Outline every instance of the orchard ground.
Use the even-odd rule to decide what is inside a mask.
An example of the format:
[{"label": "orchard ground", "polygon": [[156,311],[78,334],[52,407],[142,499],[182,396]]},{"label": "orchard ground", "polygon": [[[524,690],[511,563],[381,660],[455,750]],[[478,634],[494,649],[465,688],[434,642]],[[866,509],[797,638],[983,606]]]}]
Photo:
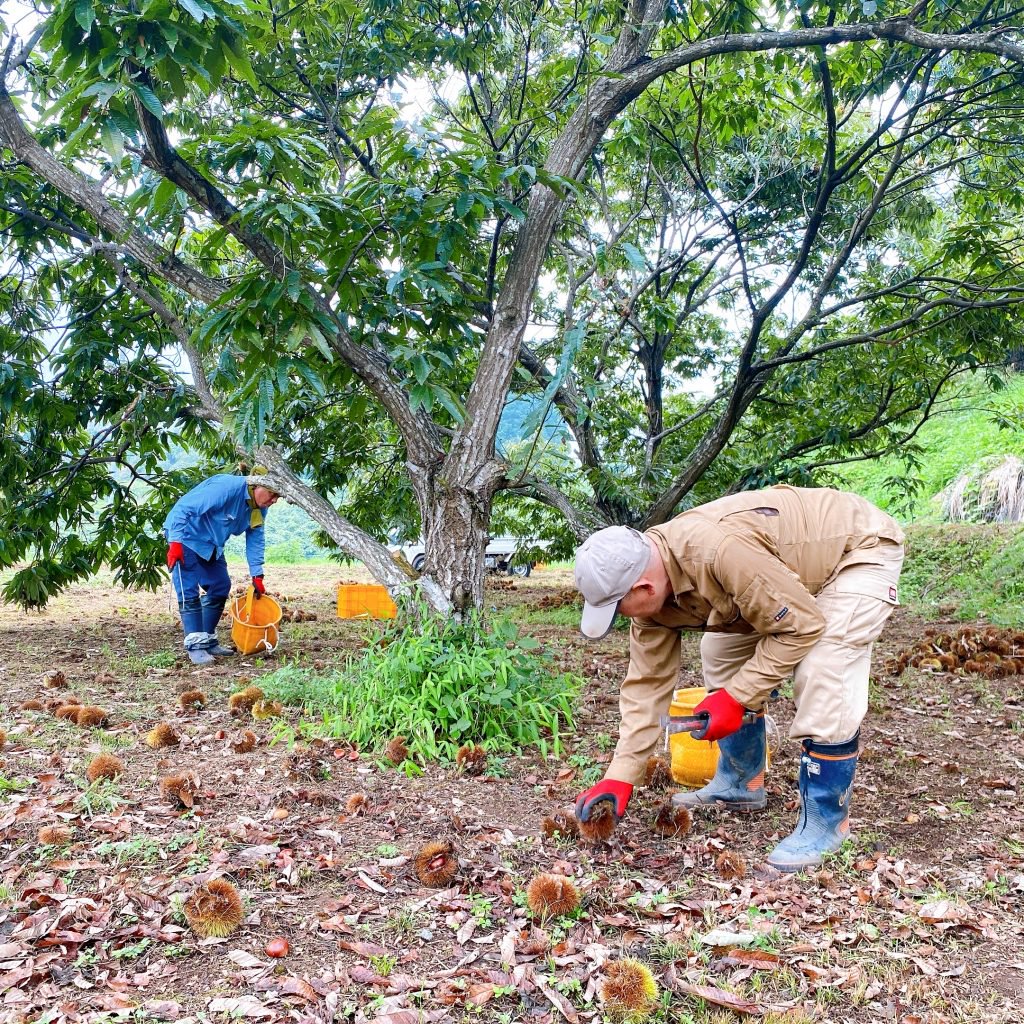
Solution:
[{"label": "orchard ground", "polygon": [[[227,697],[289,660],[328,669],[362,647],[368,626],[334,617],[337,580],[369,577],[325,564],[271,568],[267,583],[289,609],[317,614],[316,620],[285,624],[280,651],[267,658],[230,658],[198,670],[184,659],[170,594],[123,593],[105,576],[67,591],[40,614],[0,608],[3,749],[0,782],[0,1021],[154,1020],[359,1021],[400,1024],[424,1021],[600,1021],[604,963],[631,956],[649,964],[663,993],[651,1020],[708,1024],[746,1017],[770,1021],[1020,1022],[1024,993],[1024,724],[1020,676],[994,680],[910,669],[895,678],[883,670],[884,659],[921,640],[926,623],[900,608],[875,650],[872,693],[852,811],[856,839],[818,871],[793,877],[768,877],[759,862],[796,820],[797,744],[787,741],[773,756],[766,813],[697,817],[686,836],[663,839],[650,826],[664,792],[639,792],[610,843],[594,847],[543,836],[540,822],[601,774],[615,739],[618,685],[626,665],[626,632],[589,644],[577,633],[569,570],[544,568],[527,580],[490,579],[486,604],[507,612],[586,680],[578,718],[559,755],[492,756],[484,778],[461,777],[451,765],[425,764],[410,778],[370,753],[332,742],[330,778],[303,780],[288,776],[294,707],[282,719],[241,723],[229,715]],[[199,940],[189,929],[179,907],[198,885],[220,875],[236,883],[246,904],[243,925],[227,938]],[[539,870],[570,876],[584,893],[580,911],[537,928],[523,902],[525,886]],[[410,863],[421,844],[440,837],[454,840],[461,868],[449,889],[420,886]],[[110,727],[88,731],[21,704],[70,693],[109,712]],[[201,791],[193,811],[172,808],[157,792],[160,777],[187,770],[197,773]],[[100,752],[115,753],[127,766],[115,783],[85,790],[85,767]],[[158,722],[171,722],[182,737],[179,747],[152,751],[142,738]],[[37,829],[60,821],[74,829],[69,845],[40,847]],[[724,880],[714,862],[726,850],[747,862],[744,878]],[[681,686],[700,683],[695,640],[687,643]],[[205,691],[206,709],[185,714],[176,701],[188,687]],[[242,728],[253,728],[260,742],[250,754],[233,753],[229,744]],[[288,939],[289,955],[271,960],[264,949],[274,936]],[[67,676],[66,692],[45,688],[42,676],[58,669]],[[784,735],[792,709],[784,699],[772,710]],[[368,798],[361,814],[345,810],[353,793]]]}]

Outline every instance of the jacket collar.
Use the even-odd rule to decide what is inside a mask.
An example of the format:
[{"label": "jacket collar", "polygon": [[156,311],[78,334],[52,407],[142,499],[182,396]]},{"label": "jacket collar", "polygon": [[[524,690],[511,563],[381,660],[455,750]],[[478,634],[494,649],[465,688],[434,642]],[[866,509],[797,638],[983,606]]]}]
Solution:
[{"label": "jacket collar", "polygon": [[659,531],[647,531],[647,535],[652,541],[658,550],[672,586],[673,594],[677,596],[695,590],[696,586],[692,578],[679,561],[664,537]]}]

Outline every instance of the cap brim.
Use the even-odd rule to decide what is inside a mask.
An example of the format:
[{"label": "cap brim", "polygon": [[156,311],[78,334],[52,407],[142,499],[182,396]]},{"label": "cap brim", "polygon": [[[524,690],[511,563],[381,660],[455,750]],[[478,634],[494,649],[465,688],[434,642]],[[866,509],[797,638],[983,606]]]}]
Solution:
[{"label": "cap brim", "polygon": [[595,605],[585,602],[580,627],[581,633],[591,639],[599,639],[604,637],[612,628],[619,604],[619,600],[603,605]]}]

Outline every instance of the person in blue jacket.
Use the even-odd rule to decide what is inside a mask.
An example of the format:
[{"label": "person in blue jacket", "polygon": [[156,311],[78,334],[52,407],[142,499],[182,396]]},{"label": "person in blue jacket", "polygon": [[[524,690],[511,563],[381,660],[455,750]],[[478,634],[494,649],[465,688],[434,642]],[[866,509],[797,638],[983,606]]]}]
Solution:
[{"label": "person in blue jacket", "polygon": [[164,523],[164,532],[168,541],[167,564],[170,570],[184,630],[184,646],[192,663],[203,665],[213,662],[215,655],[223,656],[236,653],[217,642],[216,629],[230,592],[231,584],[223,547],[230,536],[245,534],[248,566],[257,597],[264,593],[265,511],[278,500],[279,495],[268,487],[250,483],[246,477],[219,473],[203,481],[180,498],[171,509]]}]

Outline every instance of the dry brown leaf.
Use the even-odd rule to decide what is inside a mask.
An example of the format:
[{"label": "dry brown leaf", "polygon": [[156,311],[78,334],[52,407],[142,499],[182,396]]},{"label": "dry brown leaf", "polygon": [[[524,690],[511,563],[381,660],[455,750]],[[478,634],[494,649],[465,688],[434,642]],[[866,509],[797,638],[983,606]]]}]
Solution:
[{"label": "dry brown leaf", "polygon": [[382,946],[371,942],[339,940],[339,947],[366,957],[383,956],[388,954],[389,950]]},{"label": "dry brown leaf", "polygon": [[715,987],[709,986],[694,985],[677,978],[674,983],[673,987],[676,992],[686,995],[694,996],[712,1004],[723,1007],[739,1014],[754,1015],[760,1015],[765,1012],[758,1004]]},{"label": "dry brown leaf", "polygon": [[208,1006],[209,1011],[228,1013],[234,1017],[269,1018],[276,1016],[276,1012],[251,996],[245,995],[238,997],[221,997],[213,999]]}]

